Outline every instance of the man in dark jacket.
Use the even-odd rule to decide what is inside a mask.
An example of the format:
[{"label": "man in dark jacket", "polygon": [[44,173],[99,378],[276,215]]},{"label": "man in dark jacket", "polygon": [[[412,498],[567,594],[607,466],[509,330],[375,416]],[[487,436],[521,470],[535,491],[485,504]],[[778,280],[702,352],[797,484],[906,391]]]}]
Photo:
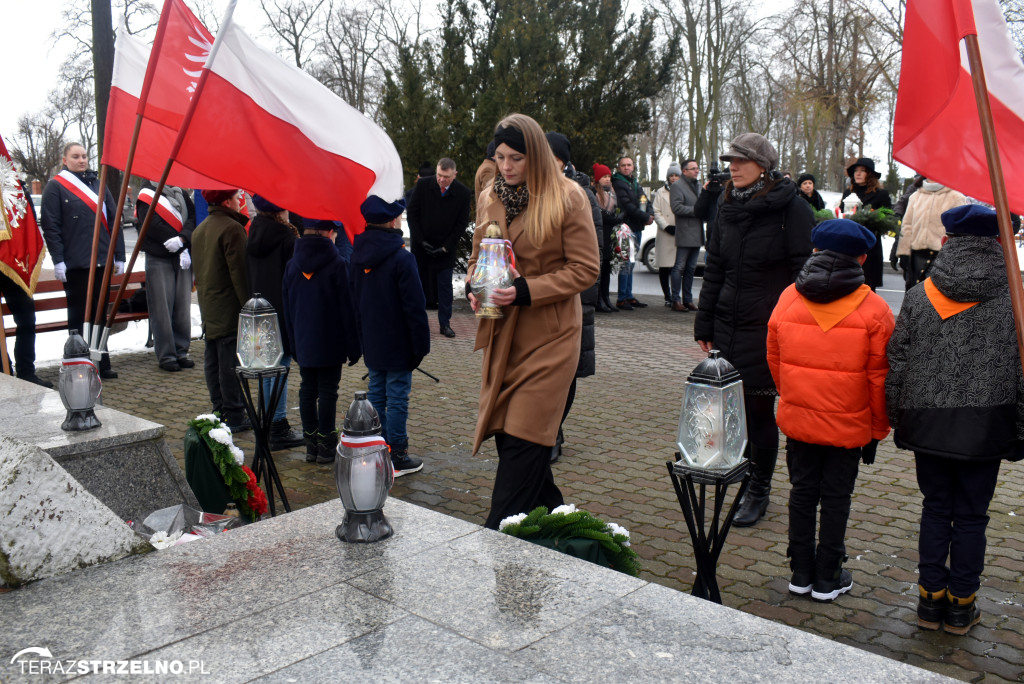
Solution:
[{"label": "man in dark jacket", "polygon": [[695,208],[702,189],[698,182],[699,166],[695,159],[686,159],[682,165],[682,178],[671,186],[670,193],[671,208],[675,218],[675,232],[676,258],[671,274],[671,293],[674,311],[696,311],[697,307],[693,300],[692,289],[695,270],[703,240],[704,232],[703,223],[696,213]]},{"label": "man in dark jacket", "polygon": [[[626,224],[630,227],[634,237],[634,248],[638,251],[641,241],[644,227],[654,222],[653,203],[649,202],[642,188],[633,175],[634,167],[633,160],[626,155],[618,160],[617,170],[612,176],[612,182],[616,195],[618,207],[622,212]],[[632,294],[632,274],[635,262],[631,262],[620,267],[618,282],[617,308],[629,310],[648,306],[638,301]]]},{"label": "man in dark jacket", "polygon": [[[88,169],[88,157],[83,145],[71,143],[65,146],[62,159],[65,168],[48,182],[43,192],[41,208],[42,231],[54,268],[55,278],[63,283],[68,303],[67,311],[69,330],[77,330],[84,335],[84,320],[88,289],[92,239],[97,211],[102,209],[103,215],[99,236],[98,265],[93,282],[93,314],[97,310],[99,293],[116,207],[112,196],[108,188],[102,201],[98,199],[99,182],[97,174]],[[125,256],[123,232],[118,231],[114,257],[114,276],[124,272]],[[109,355],[103,353],[100,363],[100,374],[103,379],[112,379],[118,376],[110,367]]]},{"label": "man in dark jacket", "polygon": [[[195,228],[195,209],[188,193],[174,186],[164,186],[141,247],[146,256],[146,298],[156,357],[160,368],[171,373],[195,366],[194,362],[187,358],[191,336],[191,294],[193,279],[190,247],[192,234]],[[143,219],[153,202],[155,185],[148,180],[138,194],[135,211]]]},{"label": "man in dark jacket", "polygon": [[410,197],[407,212],[413,253],[417,260],[422,287],[430,304],[437,304],[440,332],[447,337],[454,338],[456,333],[450,327],[453,297],[452,277],[457,255],[458,244],[469,223],[471,191],[455,179],[457,172],[455,162],[448,158],[443,158],[437,163],[436,176],[419,180]]},{"label": "man in dark jacket", "polygon": [[249,297],[246,273],[245,252],[246,235],[243,227],[249,219],[239,212],[241,192],[237,190],[203,190],[202,195],[209,205],[209,215],[194,231],[192,237],[192,254],[197,292],[206,344],[204,363],[205,377],[213,408],[234,432],[249,430],[251,426],[245,414],[245,404],[240,385],[234,371],[237,366],[237,329],[239,312]]},{"label": "man in dark jacket", "polygon": [[408,455],[409,440],[406,428],[412,372],[430,351],[430,336],[425,307],[425,300],[413,257],[403,249],[402,233],[395,225],[404,208],[404,201],[387,202],[373,194],[360,207],[367,224],[366,230],[355,237],[350,278],[357,325],[369,375],[368,398],[380,416],[384,437],[390,447],[395,477],[419,471],[423,466],[422,460]]},{"label": "man in dark jacket", "polygon": [[914,451],[917,478],[923,497],[919,542],[919,587],[918,626],[963,635],[981,619],[976,597],[984,564],[988,510],[996,486],[1001,459],[1019,460],[1024,450],[1024,382],[995,212],[979,205],[964,205],[943,212],[942,221],[949,237],[933,262],[930,277],[907,292],[887,349],[891,369],[886,381],[887,408],[897,447]]}]

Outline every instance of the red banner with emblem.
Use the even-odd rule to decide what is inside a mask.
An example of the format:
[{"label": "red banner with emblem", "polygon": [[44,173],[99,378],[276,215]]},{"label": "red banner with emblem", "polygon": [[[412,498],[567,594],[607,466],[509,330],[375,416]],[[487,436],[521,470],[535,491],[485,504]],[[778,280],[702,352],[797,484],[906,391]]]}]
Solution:
[{"label": "red banner with emblem", "polygon": [[0,194],[2,198],[0,216],[0,271],[15,282],[31,296],[35,290],[45,252],[44,240],[38,225],[30,197],[24,190],[16,167],[3,140],[0,136]]}]

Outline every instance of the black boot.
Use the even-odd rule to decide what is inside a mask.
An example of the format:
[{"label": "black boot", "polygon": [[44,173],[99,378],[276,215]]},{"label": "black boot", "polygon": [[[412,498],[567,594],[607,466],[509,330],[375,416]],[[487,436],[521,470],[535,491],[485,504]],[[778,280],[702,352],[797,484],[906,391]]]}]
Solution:
[{"label": "black boot", "polygon": [[936,592],[929,592],[924,587],[919,585],[919,601],[917,611],[919,628],[927,630],[939,630],[944,622],[948,603],[947,596],[947,590],[944,588]]},{"label": "black boot", "polygon": [[306,449],[306,455],[305,460],[309,463],[314,463],[317,461],[320,436],[318,432],[314,431],[315,432],[304,432],[304,438]]},{"label": "black boot", "polygon": [[980,622],[981,614],[976,599],[976,593],[966,598],[960,598],[947,591],[948,604],[946,608],[944,630],[948,633],[961,636],[966,634],[972,626]]},{"label": "black boot", "polygon": [[764,514],[768,506],[771,487],[771,482],[777,459],[777,450],[751,447],[751,459],[752,477],[747,491],[741,502],[732,524],[737,527],[746,527],[753,526]]},{"label": "black boot", "polygon": [[561,448],[564,441],[562,429],[560,426],[555,443],[551,450],[550,462],[555,463],[560,459],[562,452]]},{"label": "black boot", "polygon": [[617,313],[618,309],[610,301],[609,295],[603,295],[602,302],[607,309],[606,313]]},{"label": "black boot", "polygon": [[272,451],[278,451],[300,446],[305,442],[302,433],[297,430],[293,430],[286,419],[281,420],[272,422],[270,432],[270,447]]},{"label": "black boot", "polygon": [[316,461],[319,464],[330,464],[334,463],[336,455],[336,450],[339,436],[338,431],[335,430],[321,438],[318,448],[318,453]]},{"label": "black boot", "polygon": [[811,593],[815,575],[815,553],[812,545],[809,553],[803,549],[798,549],[795,554],[791,545],[788,552],[791,557],[790,564],[792,575],[788,589],[791,594],[803,596]]},{"label": "black boot", "polygon": [[850,590],[853,584],[851,572],[842,567],[845,557],[823,559],[819,555],[816,560],[815,575],[811,593],[812,599],[822,602],[831,602],[840,595]]}]

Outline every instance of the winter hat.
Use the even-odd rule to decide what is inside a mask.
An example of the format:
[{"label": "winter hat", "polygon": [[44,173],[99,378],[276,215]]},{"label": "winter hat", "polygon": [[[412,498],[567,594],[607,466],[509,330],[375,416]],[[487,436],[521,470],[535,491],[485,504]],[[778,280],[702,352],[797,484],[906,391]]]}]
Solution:
[{"label": "winter hat", "polygon": [[269,213],[278,213],[285,210],[283,208],[271,202],[260,195],[254,194],[252,198],[253,203],[257,210],[257,211]]},{"label": "winter hat", "polygon": [[495,141],[492,139],[488,144],[486,151],[486,159],[493,160],[495,152],[496,146]]},{"label": "winter hat", "polygon": [[672,175],[682,176],[682,170],[680,164],[677,162],[670,163],[666,172],[666,177]]},{"label": "winter hat", "polygon": [[406,207],[405,200],[401,198],[392,203],[388,203],[377,195],[371,195],[361,204],[360,209],[362,215],[368,224],[379,225],[386,225],[402,214]]},{"label": "winter hat", "polygon": [[860,158],[847,167],[847,175],[853,180],[855,169],[859,166],[864,167],[869,174],[874,175],[876,179],[881,179],[881,174],[875,170],[875,165],[873,159],[867,158]]},{"label": "winter hat", "polygon": [[526,154],[526,144],[525,137],[522,131],[512,125],[502,127],[499,123],[495,132],[493,140],[495,144],[495,148],[501,144],[505,144],[513,150],[522,154]]},{"label": "winter hat", "polygon": [[809,180],[816,186],[817,185],[815,177],[809,173],[804,173],[799,176],[797,180],[797,186],[802,185],[803,182]]},{"label": "winter hat", "polygon": [[331,231],[332,230],[339,232],[341,232],[345,229],[341,222],[327,219],[313,219],[303,218],[303,226],[305,230]]},{"label": "winter hat", "polygon": [[425,178],[433,176],[435,173],[435,167],[428,162],[424,160],[421,164],[418,171],[418,178]]},{"label": "winter hat", "polygon": [[779,159],[778,153],[768,140],[758,133],[744,133],[733,139],[728,150],[718,158],[724,162],[730,162],[734,159],[744,159],[753,161],[767,171],[774,169]]},{"label": "winter hat", "polygon": [[609,167],[605,165],[598,163],[594,163],[592,166],[592,170],[595,182],[598,181],[605,176],[611,176],[611,171]]},{"label": "winter hat", "polygon": [[225,189],[223,190],[201,190],[201,194],[204,200],[210,205],[218,205],[234,197],[238,191],[237,189]]},{"label": "winter hat", "polygon": [[814,246],[821,250],[828,250],[852,256],[859,256],[867,253],[876,242],[876,236],[864,226],[849,219],[831,219],[822,222],[812,230],[811,238]]},{"label": "winter hat", "polygon": [[998,237],[999,233],[996,213],[993,209],[977,204],[967,204],[947,210],[941,216],[941,221],[949,235],[973,235],[981,237]]},{"label": "winter hat", "polygon": [[564,163],[571,163],[571,145],[569,139],[563,134],[556,132],[547,132],[546,138],[553,153],[556,158]]}]

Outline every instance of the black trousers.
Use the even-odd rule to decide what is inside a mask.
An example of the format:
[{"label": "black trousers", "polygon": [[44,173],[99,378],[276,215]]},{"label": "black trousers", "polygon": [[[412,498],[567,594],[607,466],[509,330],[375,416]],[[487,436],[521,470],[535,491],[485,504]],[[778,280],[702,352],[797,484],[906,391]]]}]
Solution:
[{"label": "black trousers", "polygon": [[659,278],[659,282],[663,291],[663,294],[666,302],[671,302],[672,300],[670,284],[670,276],[672,271],[672,267],[659,267],[658,272]]},{"label": "black trousers", "polygon": [[915,451],[917,481],[924,498],[919,538],[919,583],[925,590],[935,592],[947,587],[954,596],[967,598],[980,588],[980,575],[983,569],[986,544],[985,532],[989,521],[987,511],[995,490],[1000,466],[1000,460],[972,461],[950,459]]},{"label": "black trousers", "polygon": [[748,435],[748,444],[752,447],[777,452],[779,444],[779,434],[775,414],[775,396],[745,393],[744,398]]},{"label": "black trousers", "polygon": [[16,327],[13,364],[13,370],[19,378],[32,378],[35,374],[35,309],[32,297],[6,275],[0,272],[0,293],[10,309]]},{"label": "black trousers", "polygon": [[342,370],[342,365],[319,367],[299,367],[301,381],[299,391],[300,415],[303,432],[309,434],[317,432],[322,435],[327,435],[336,431],[338,391]]},{"label": "black trousers", "polygon": [[[84,324],[86,303],[88,294],[89,269],[68,269],[66,273],[66,281],[63,285],[67,300],[68,331],[75,330],[84,337]],[[95,321],[97,309],[103,312],[103,325],[105,325],[107,308],[105,304],[100,308],[99,298],[102,281],[103,269],[99,266],[95,272],[93,284],[92,316]],[[103,353],[99,366],[100,370],[106,370],[110,368],[109,354]],[[91,341],[86,339],[87,345]]]},{"label": "black trousers", "polygon": [[611,226],[602,226],[602,239],[601,260],[599,278],[599,297],[601,301],[608,301],[610,294],[610,285],[612,252],[613,248],[611,234]]},{"label": "black trousers", "polygon": [[[845,535],[851,507],[851,498],[858,473],[861,454],[861,448],[851,449],[814,444],[788,439],[786,457],[792,486],[789,503],[789,551],[793,570],[812,570],[816,560],[822,568],[836,568],[846,554]],[[820,505],[820,526],[816,524]],[[817,527],[817,550],[814,544]]]},{"label": "black trousers", "polygon": [[495,439],[499,460],[492,497],[491,510],[484,527],[497,530],[501,519],[523,512],[527,513],[539,506],[545,506],[550,510],[565,503],[562,495],[554,481],[550,465],[551,447],[541,445],[509,435],[500,433],[495,435]]},{"label": "black trousers", "polygon": [[230,425],[237,425],[246,416],[244,395],[239,381],[234,371],[238,365],[237,348],[237,337],[234,335],[213,340],[207,339],[205,343],[204,366],[205,378],[214,412],[220,413],[222,419]]}]

